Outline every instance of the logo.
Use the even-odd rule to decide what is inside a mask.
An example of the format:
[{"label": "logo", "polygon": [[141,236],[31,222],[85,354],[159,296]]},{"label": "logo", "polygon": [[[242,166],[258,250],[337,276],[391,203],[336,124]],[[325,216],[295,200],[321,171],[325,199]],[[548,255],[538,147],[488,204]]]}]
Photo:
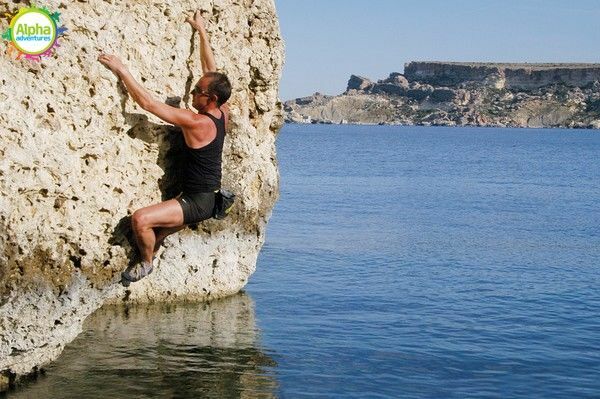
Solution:
[{"label": "logo", "polygon": [[67,30],[64,26],[59,26],[60,12],[50,13],[47,8],[31,6],[22,8],[12,18],[10,22],[10,26],[2,35],[2,39],[8,41],[7,46],[7,51],[8,55],[18,60],[22,58],[38,61],[43,57],[50,57],[56,52],[56,48],[59,47],[58,38],[64,35]]}]

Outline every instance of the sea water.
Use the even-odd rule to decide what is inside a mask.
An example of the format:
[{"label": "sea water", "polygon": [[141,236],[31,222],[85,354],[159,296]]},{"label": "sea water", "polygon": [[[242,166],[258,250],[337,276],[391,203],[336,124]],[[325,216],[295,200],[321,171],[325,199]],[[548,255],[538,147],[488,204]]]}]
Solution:
[{"label": "sea water", "polygon": [[39,378],[9,395],[16,398],[137,397],[424,398],[600,398],[600,131],[588,130],[467,128],[383,126],[285,125],[276,140],[281,179],[280,197],[274,209],[256,271],[242,294],[207,304],[156,305],[101,309],[86,321],[85,330]]}]

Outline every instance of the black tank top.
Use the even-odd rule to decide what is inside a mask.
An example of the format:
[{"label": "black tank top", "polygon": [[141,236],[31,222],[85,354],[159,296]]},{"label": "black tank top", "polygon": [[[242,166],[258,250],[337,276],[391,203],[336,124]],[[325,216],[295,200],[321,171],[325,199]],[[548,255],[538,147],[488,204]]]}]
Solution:
[{"label": "black tank top", "polygon": [[217,132],[213,141],[203,147],[194,149],[185,144],[185,162],[183,167],[182,180],[182,188],[184,193],[189,194],[204,192],[212,192],[221,188],[221,174],[222,152],[225,135],[225,116],[222,110],[220,120],[208,113],[202,113],[210,118],[215,124]]}]

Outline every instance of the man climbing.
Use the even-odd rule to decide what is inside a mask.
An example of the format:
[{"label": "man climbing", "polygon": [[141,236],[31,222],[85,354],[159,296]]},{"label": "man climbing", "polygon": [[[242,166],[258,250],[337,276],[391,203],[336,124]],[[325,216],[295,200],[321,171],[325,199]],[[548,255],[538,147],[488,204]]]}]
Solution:
[{"label": "man climbing", "polygon": [[182,173],[182,192],[176,198],[136,210],[132,216],[131,222],[135,238],[141,257],[141,262],[128,267],[122,274],[124,285],[137,281],[152,273],[154,255],[158,250],[163,240],[169,235],[183,229],[186,225],[210,218],[215,204],[215,192],[220,189],[221,179],[221,163],[224,138],[229,118],[229,109],[226,103],[231,94],[231,85],[226,75],[217,72],[214,58],[200,11],[196,11],[193,18],[187,16],[186,20],[200,36],[200,53],[203,75],[190,93],[193,97],[192,105],[199,113],[173,107],[155,100],[133,77],[117,56],[102,54],[97,59],[110,69],[122,80],[133,99],[145,110],[152,113],[168,123],[181,127],[185,143],[185,160]]}]

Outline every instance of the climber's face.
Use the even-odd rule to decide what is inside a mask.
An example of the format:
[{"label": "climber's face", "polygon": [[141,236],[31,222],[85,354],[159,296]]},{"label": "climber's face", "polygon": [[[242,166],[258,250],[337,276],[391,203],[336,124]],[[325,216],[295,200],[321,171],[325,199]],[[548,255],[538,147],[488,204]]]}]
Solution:
[{"label": "climber's face", "polygon": [[205,111],[211,103],[216,101],[216,95],[211,95],[208,91],[208,87],[210,83],[210,78],[206,77],[202,77],[197,83],[190,93],[193,96],[192,105],[194,108],[201,112]]}]

